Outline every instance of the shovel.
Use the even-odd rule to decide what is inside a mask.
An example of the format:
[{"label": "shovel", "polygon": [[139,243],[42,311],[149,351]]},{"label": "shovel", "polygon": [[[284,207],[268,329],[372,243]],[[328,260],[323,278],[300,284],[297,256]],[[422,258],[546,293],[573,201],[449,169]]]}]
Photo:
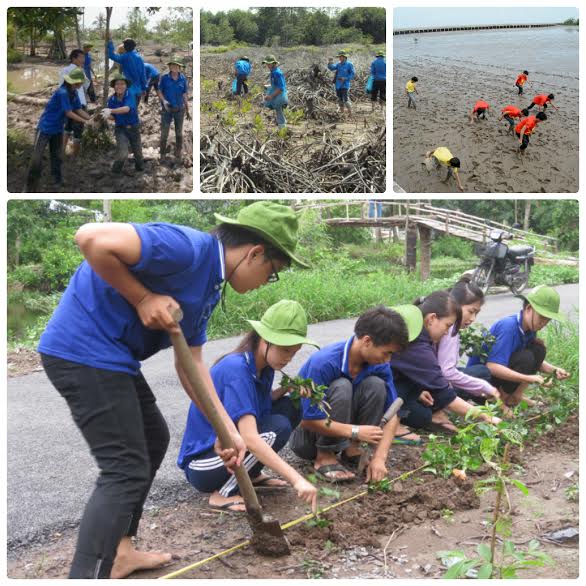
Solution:
[{"label": "shovel", "polygon": [[[279,522],[263,514],[255,491],[247,470],[243,465],[236,467],[234,472],[246,507],[247,518],[253,534],[249,542],[258,553],[277,557],[290,554],[289,546]],[[204,383],[194,363],[191,351],[181,330],[179,333],[169,333],[170,338],[175,352],[176,358],[200,404],[201,410],[214,429],[224,449],[235,448],[231,437],[224,422],[216,410],[209,396]],[[180,309],[171,313],[178,324],[184,316]]]},{"label": "shovel", "polygon": [[[380,423],[380,427],[383,428],[399,411],[403,404],[403,398],[397,397],[384,414]],[[366,443],[361,445],[361,452],[356,475],[361,476],[366,466],[370,459],[372,450],[370,444]]]}]

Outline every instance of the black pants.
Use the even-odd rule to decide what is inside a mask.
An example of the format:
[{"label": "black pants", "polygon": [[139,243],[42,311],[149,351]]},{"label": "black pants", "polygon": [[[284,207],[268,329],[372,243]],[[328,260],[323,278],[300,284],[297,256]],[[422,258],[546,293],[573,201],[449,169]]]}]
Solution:
[{"label": "black pants", "polygon": [[516,83],[516,85],[518,88],[518,95],[524,94],[523,93],[523,85]]},{"label": "black pants", "polygon": [[156,400],[142,374],[134,375],[93,368],[47,355],[41,355],[43,366],[51,382],[67,402],[75,422],[87,442],[100,470],[94,490],[86,505],[80,525],[76,549],[69,576],[71,578],[109,578],[118,545],[122,537],[136,535],[145,500],[157,471],[164,458],[169,441],[169,432],[165,421],[156,404]]},{"label": "black pants", "polygon": [[380,95],[380,100],[385,103],[386,99],[386,80],[374,80],[371,92],[371,99],[374,103],[376,101],[378,96]]},{"label": "black pants", "polygon": [[120,173],[128,156],[129,149],[131,149],[134,155],[135,168],[139,171],[143,170],[144,164],[142,149],[140,129],[140,124],[132,126],[115,126],[115,133],[117,148],[115,156],[115,160],[112,166],[112,172]]},{"label": "black pants", "polygon": [[32,156],[28,171],[26,186],[26,192],[37,192],[42,172],[42,166],[44,150],[49,145],[51,173],[56,184],[62,183],[62,175],[61,171],[62,157],[63,133],[49,135],[37,130],[34,143]]},{"label": "black pants", "polygon": [[[546,347],[540,342],[533,341],[525,349],[514,352],[509,359],[508,368],[522,374],[530,375],[537,373],[546,357]],[[502,391],[508,394],[513,394],[519,386],[520,382],[501,380],[493,376],[492,381],[493,386],[502,389]]]},{"label": "black pants", "polygon": [[[520,147],[521,150],[523,150],[527,149],[530,139],[528,134],[524,134],[522,139],[522,143]],[[517,138],[521,138],[520,133],[516,133]]]},{"label": "black pants", "polygon": [[509,115],[505,115],[504,118],[509,124],[511,130],[514,128],[515,124],[515,122],[513,118]]},{"label": "black pants", "polygon": [[[73,137],[73,142],[80,143],[82,138],[84,127],[84,123],[75,121],[72,119],[67,117],[65,123],[64,130],[65,134],[68,134]],[[87,112],[87,106],[82,104],[82,109]]]},{"label": "black pants", "polygon": [[92,103],[96,103],[96,96],[95,89],[93,83],[93,81],[90,81],[90,84],[86,91],[89,98]]},{"label": "black pants", "polygon": [[148,84],[144,98],[144,104],[148,103],[149,96],[152,88],[153,90],[154,88],[155,95],[159,88],[160,75],[159,75],[150,79],[149,84]]},{"label": "black pants", "polygon": [[[531,110],[535,105],[538,105],[533,102],[531,102],[531,103],[527,108],[527,110]],[[547,104],[546,102],[543,106],[543,110],[544,112],[547,108]]]},{"label": "black pants", "polygon": [[399,414],[402,423],[413,428],[424,428],[431,422],[433,413],[444,408],[457,398],[456,392],[450,388],[444,391],[432,392],[434,403],[432,406],[425,405],[418,400],[422,391],[419,386],[406,379],[403,379],[398,382],[394,381],[398,396],[402,398],[404,402]]},{"label": "black pants", "polygon": [[236,78],[237,82],[236,91],[236,95],[242,95],[242,91],[246,96],[248,94],[249,90],[247,83],[247,75],[243,74],[238,74]]},{"label": "black pants", "polygon": [[[491,383],[492,377],[491,373],[486,365],[481,364],[477,364],[467,367],[457,369],[465,374]],[[477,395],[475,395],[459,388],[454,389],[459,397],[469,402],[471,401],[480,404],[485,404],[487,399]]]},{"label": "black pants", "polygon": [[486,109],[484,108],[480,108],[476,111],[476,115],[479,120],[482,116],[482,119],[486,119]]}]

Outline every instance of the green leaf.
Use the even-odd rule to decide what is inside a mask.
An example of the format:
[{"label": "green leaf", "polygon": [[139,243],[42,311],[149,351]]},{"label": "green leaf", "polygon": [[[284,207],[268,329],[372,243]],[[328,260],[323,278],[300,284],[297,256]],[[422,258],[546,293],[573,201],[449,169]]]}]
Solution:
[{"label": "green leaf", "polygon": [[501,576],[499,576],[503,579],[515,579],[518,577],[516,571],[516,569],[512,566],[508,567],[503,567],[501,570]]},{"label": "green leaf", "polygon": [[503,550],[505,555],[513,556],[515,553],[515,547],[512,541],[508,540],[507,539],[504,543]]},{"label": "green leaf", "polygon": [[464,567],[466,562],[465,560],[461,560],[461,561],[454,563],[446,572],[442,577],[444,579],[454,579],[466,576],[465,575]]},{"label": "green leaf", "polygon": [[516,479],[510,478],[508,478],[508,482],[509,482],[515,486],[526,496],[528,496],[529,492],[529,490],[525,484],[524,484],[520,481]]},{"label": "green leaf", "polygon": [[492,576],[493,569],[493,565],[490,563],[486,563],[488,564],[483,564],[478,570],[477,579],[490,579]]},{"label": "green leaf", "polygon": [[511,531],[512,521],[510,517],[502,516],[497,520],[496,527],[496,532],[502,536],[507,537],[511,536]]},{"label": "green leaf", "polygon": [[487,544],[483,543],[481,543],[480,545],[479,543],[477,550],[479,554],[482,558],[488,562],[492,562],[492,556],[491,549]]}]

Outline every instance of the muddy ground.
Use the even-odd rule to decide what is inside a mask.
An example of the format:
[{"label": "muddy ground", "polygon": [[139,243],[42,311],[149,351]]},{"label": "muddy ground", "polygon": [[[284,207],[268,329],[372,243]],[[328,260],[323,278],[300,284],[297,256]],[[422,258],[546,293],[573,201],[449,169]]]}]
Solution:
[{"label": "muddy ground", "polygon": [[[146,163],[145,172],[135,172],[131,155],[121,175],[114,175],[110,172],[115,146],[112,122],[109,129],[113,145],[107,151],[85,152],[76,162],[69,153],[64,156],[63,169],[64,185],[58,192],[63,193],[190,193],[193,188],[193,128],[192,121],[184,119],[184,141],[182,161],[176,161],[171,155],[165,164],[161,164],[159,156],[160,121],[160,107],[158,99],[152,90],[148,104],[140,104],[141,132],[143,151]],[[7,125],[9,137],[7,190],[12,193],[23,192],[37,124],[44,106],[18,103],[10,99],[7,104]],[[48,147],[45,153],[40,191],[52,193],[57,192],[49,171]],[[56,63],[40,59],[33,59],[10,67],[20,69],[34,65],[54,69],[56,79],[60,70],[67,63]],[[154,47],[145,47],[143,54],[145,61],[153,64],[163,73],[167,71],[165,63],[166,58],[153,55]],[[57,86],[52,85],[44,90],[32,92],[33,97],[49,98]],[[175,139],[173,126],[171,128],[167,145],[173,145]],[[192,68],[190,64],[185,72],[192,88]],[[99,101],[102,94],[102,84],[98,82],[96,89]],[[186,52],[178,51],[179,55],[187,56]]]},{"label": "muddy ground", "polygon": [[[370,98],[363,90],[373,56],[366,48],[353,52],[350,58],[356,68],[356,79],[351,82],[350,96],[353,112],[352,119],[338,112],[332,73],[327,70],[328,57],[335,55],[333,47],[306,49],[270,48],[278,58],[287,82],[289,105],[284,111],[288,121],[288,137],[276,142],[277,127],[274,113],[262,106],[264,86],[269,82],[269,73],[262,61],[268,50],[264,48],[250,48],[246,50],[252,64],[252,72],[248,79],[250,104],[241,109],[231,94],[234,63],[243,50],[217,54],[202,53],[200,109],[201,142],[200,149],[204,152],[222,150],[212,145],[214,140],[229,145],[231,156],[227,163],[231,171],[248,175],[252,181],[243,187],[242,192],[385,192],[386,112],[378,107],[373,113]],[[293,179],[290,191],[282,182],[272,183],[270,175],[279,171],[262,161],[269,157],[292,170],[304,171],[314,184]],[[329,168],[322,179],[316,169],[340,153],[362,143],[370,143],[368,154],[358,150],[356,160],[343,161],[344,169]],[[221,165],[220,159],[211,163],[203,156],[201,183],[203,192],[229,192],[229,185],[206,181],[207,171]],[[356,186],[357,174],[364,174],[366,183]],[[245,152],[234,142],[234,135],[246,148]],[[333,185],[329,180],[333,175],[337,177]],[[373,167],[381,169],[375,173]]]},{"label": "muddy ground", "polygon": [[[494,495],[476,496],[472,483],[483,475],[470,475],[464,483],[436,478],[429,474],[419,473],[395,484],[392,493],[364,496],[324,514],[332,522],[330,527],[319,529],[300,524],[286,531],[291,547],[291,555],[277,559],[261,557],[249,547],[210,562],[181,576],[185,578],[409,578],[440,577],[445,570],[435,554],[440,550],[462,549],[471,555],[479,542],[487,542]],[[542,549],[555,560],[555,566],[533,569],[522,575],[528,578],[578,578],[578,543],[555,545],[543,539],[543,534],[565,527],[578,527],[578,504],[567,499],[565,489],[578,481],[578,418],[574,416],[560,428],[536,441],[515,459],[514,475],[530,488],[527,498],[517,491],[511,493],[513,526],[511,539],[521,548],[532,539],[540,539]],[[166,550],[174,553],[177,559],[165,569],[134,574],[132,578],[155,578],[185,567],[241,542],[250,535],[245,518],[239,515],[213,512],[205,508],[206,498],[194,491],[191,497],[177,501],[174,505],[147,510],[143,519],[138,544],[140,548]],[[13,578],[65,578],[75,543],[75,528],[69,526],[39,538],[32,544],[13,545],[8,551],[8,575]],[[283,523],[301,517],[306,511],[289,491],[262,495],[262,502],[266,511]],[[421,447],[394,446],[390,456],[391,478],[419,467]],[[365,487],[356,483],[340,486],[341,498],[361,492]],[[321,508],[338,499],[333,498],[320,500]]]}]

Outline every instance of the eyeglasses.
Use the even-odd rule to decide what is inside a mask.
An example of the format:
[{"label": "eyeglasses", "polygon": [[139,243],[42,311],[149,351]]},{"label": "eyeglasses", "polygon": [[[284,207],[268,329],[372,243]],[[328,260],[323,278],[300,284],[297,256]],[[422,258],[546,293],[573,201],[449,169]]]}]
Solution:
[{"label": "eyeglasses", "polygon": [[277,270],[276,270],[272,260],[270,262],[272,271],[269,275],[267,279],[267,283],[274,283],[278,281],[279,281],[279,276]]}]

